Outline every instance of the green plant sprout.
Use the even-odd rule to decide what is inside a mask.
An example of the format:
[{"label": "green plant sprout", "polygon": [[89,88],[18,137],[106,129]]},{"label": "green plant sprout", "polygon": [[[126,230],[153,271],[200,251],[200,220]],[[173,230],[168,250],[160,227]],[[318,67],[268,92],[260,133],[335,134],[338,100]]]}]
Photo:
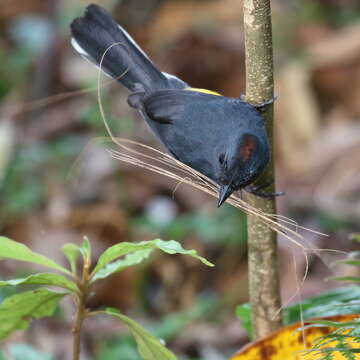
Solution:
[{"label": "green plant sprout", "polygon": [[[215,266],[197,253],[195,250],[186,250],[177,242],[173,240],[165,241],[158,239],[136,243],[124,242],[114,245],[103,252],[94,267],[91,261],[91,248],[89,240],[85,237],[81,247],[71,243],[64,245],[62,250],[69,263],[69,269],[58,264],[49,258],[34,252],[25,245],[4,237],[0,237],[0,259],[10,259],[38,264],[52,269],[62,273],[37,273],[24,278],[0,281],[0,286],[13,286],[27,284],[60,287],[62,292],[43,287],[9,296],[0,305],[0,339],[4,339],[14,331],[27,329],[32,320],[53,315],[60,301],[67,296],[71,296],[76,307],[75,318],[72,331],[73,337],[72,360],[78,360],[80,355],[81,327],[86,318],[102,315],[109,315],[118,319],[127,326],[136,341],[138,352],[144,360],[177,360],[176,356],[157,339],[139,324],[116,309],[108,308],[98,311],[91,311],[85,307],[92,286],[95,282],[140,263],[149,257],[156,248],[168,254],[182,254],[191,256],[199,260],[208,266]],[[78,268],[78,258],[82,257],[82,268]]]}]

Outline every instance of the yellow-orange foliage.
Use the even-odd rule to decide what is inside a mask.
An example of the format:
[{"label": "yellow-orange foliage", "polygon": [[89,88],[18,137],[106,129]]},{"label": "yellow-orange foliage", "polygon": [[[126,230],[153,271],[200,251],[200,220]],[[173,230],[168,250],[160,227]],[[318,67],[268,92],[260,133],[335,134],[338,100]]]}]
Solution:
[{"label": "yellow-orange foliage", "polygon": [[[319,337],[326,335],[335,330],[334,328],[326,327],[314,327],[307,329],[303,332],[296,330],[301,328],[301,323],[299,322],[285,327],[260,340],[254,342],[247,345],[234,355],[230,360],[318,360],[325,355],[318,352],[307,352],[305,351],[311,349]],[[324,318],[321,320],[327,320],[339,322],[343,322],[350,321],[360,316],[358,315],[343,315]],[[338,350],[333,353],[333,360],[347,360]],[[355,342],[351,342],[351,339],[347,339],[346,341],[352,348],[360,348],[360,344]],[[326,343],[326,348],[337,347],[337,342]],[[360,353],[357,355],[360,360]],[[305,322],[305,325],[309,324]]]}]

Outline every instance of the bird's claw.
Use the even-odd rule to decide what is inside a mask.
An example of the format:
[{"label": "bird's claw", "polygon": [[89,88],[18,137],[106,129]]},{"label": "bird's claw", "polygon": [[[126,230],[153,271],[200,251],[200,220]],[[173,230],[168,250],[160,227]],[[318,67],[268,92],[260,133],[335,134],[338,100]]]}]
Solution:
[{"label": "bird's claw", "polygon": [[[271,99],[259,104],[250,104],[254,107],[259,111],[261,112],[265,110],[267,105],[273,104],[277,99],[277,97],[275,96],[272,98]],[[241,100],[246,102],[246,95],[244,94],[240,94],[240,98]]]},{"label": "bird's claw", "polygon": [[245,187],[244,190],[248,192],[259,197],[270,199],[275,197],[284,195],[286,193],[282,192],[270,192],[264,191],[264,187],[265,188],[270,185],[269,184],[266,184],[258,186],[254,185],[250,185]]},{"label": "bird's claw", "polygon": [[275,96],[269,100],[262,103],[253,105],[257,110],[261,112],[265,110],[267,106],[274,103],[277,99],[277,97]]}]

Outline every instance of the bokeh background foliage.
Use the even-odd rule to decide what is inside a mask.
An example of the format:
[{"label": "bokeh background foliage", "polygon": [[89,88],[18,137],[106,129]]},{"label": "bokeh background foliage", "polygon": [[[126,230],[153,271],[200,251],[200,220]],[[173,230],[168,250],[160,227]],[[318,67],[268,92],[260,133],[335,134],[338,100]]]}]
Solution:
[{"label": "bokeh background foliage", "polygon": [[[106,149],[109,145],[96,102],[96,93],[87,89],[96,88],[97,71],[75,54],[69,45],[69,22],[81,13],[88,2],[81,0],[2,0],[0,14],[0,233],[54,258],[59,256],[58,249],[66,242],[80,243],[84,234],[91,239],[95,256],[107,247],[122,241],[138,241],[158,238],[179,240],[185,248],[193,248],[216,265],[216,269],[207,268],[191,259],[158,255],[137,269],[113,276],[96,289],[89,307],[113,306],[141,320],[144,325],[166,340],[173,351],[187,359],[223,360],[248,341],[247,334],[234,314],[237,305],[247,301],[246,218],[228,205],[216,210],[216,201],[184,185],[179,186],[165,178],[110,159]],[[358,246],[348,235],[359,230],[360,94],[360,5],[356,0],[273,1],[273,14],[276,94],[279,99],[275,102],[277,185],[286,195],[278,200],[279,212],[306,226],[328,233],[328,238],[306,233],[306,239],[321,248],[336,248],[346,251],[355,250]],[[244,91],[244,55],[242,25],[242,2],[237,0],[150,0],[143,2],[132,0],[105,0],[97,2],[109,9],[163,70],[177,75],[195,87],[208,88],[236,98]],[[34,346],[34,358],[68,359],[69,328],[72,307],[64,307],[55,318],[41,320],[31,325],[31,332],[15,334],[3,344],[4,349],[22,354],[31,351],[18,343]],[[91,320],[84,328],[84,359],[137,358],[131,338],[117,322]],[[161,148],[139,116],[127,107],[126,91],[115,84],[102,89],[102,95],[107,117],[115,134]],[[287,241],[280,239],[280,270],[283,300],[289,299],[296,291],[296,277],[300,282],[306,265],[302,253],[295,251],[296,268],[291,264],[292,248]],[[316,295],[339,285],[333,281],[325,281],[334,257],[322,253],[320,257],[311,254],[308,278],[301,289],[301,297]],[[24,276],[37,269],[19,266],[10,262],[0,262],[0,277]],[[358,270],[345,264],[339,264],[331,269],[337,275],[352,275]],[[37,102],[41,99],[80,90],[88,91],[82,95],[62,95],[55,101]],[[24,290],[2,288],[0,296],[3,300],[10,292]]]}]

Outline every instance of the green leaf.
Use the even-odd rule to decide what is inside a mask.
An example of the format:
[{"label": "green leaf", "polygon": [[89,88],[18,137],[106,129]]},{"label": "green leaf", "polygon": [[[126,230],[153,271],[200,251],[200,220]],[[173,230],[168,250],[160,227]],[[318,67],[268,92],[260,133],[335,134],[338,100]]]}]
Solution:
[{"label": "green leaf", "polygon": [[160,341],[152,335],[135,321],[120,313],[116,309],[108,308],[105,311],[106,314],[110,315],[119,319],[128,327],[134,337],[138,347],[138,351],[144,360],[175,360],[177,359],[175,355],[163,345],[162,345]]},{"label": "green leaf", "polygon": [[360,266],[360,260],[354,259],[348,259],[346,260],[340,260],[335,263],[340,264],[344,264],[351,265]]},{"label": "green leaf", "polygon": [[196,250],[187,250],[183,248],[179,242],[173,240],[165,241],[160,239],[156,239],[155,241],[154,239],[154,245],[161,250],[169,254],[178,254],[189,255],[199,260],[206,265],[211,267],[215,266],[215,265],[204,258],[198,255]]},{"label": "green leaf", "polygon": [[101,269],[109,263],[117,258],[139,250],[149,249],[153,248],[152,241],[142,241],[144,242],[135,243],[123,242],[115,245],[107,249],[99,258],[96,266],[94,270],[93,269],[93,274],[97,273]]},{"label": "green leaf", "polygon": [[76,274],[76,265],[78,257],[80,254],[80,248],[76,245],[72,243],[68,243],[63,246],[62,251],[66,257],[70,265],[71,270],[73,274]]},{"label": "green leaf", "polygon": [[251,305],[247,303],[240,305],[237,306],[236,311],[236,315],[241,321],[243,327],[247,332],[250,339],[253,339],[253,333],[251,315]]},{"label": "green leaf", "polygon": [[26,246],[23,244],[9,239],[5,237],[0,237],[0,258],[8,259],[12,259],[20,261],[29,262],[38,264],[55,269],[61,272],[69,274],[71,273],[68,270],[56,263],[52,260],[44,256],[32,251]]},{"label": "green leaf", "polygon": [[21,293],[8,297],[0,304],[0,339],[4,338],[12,332],[16,330],[23,330],[27,328],[31,320],[34,319],[50,316],[54,313],[58,304],[63,297],[67,295],[67,293],[60,293],[44,288],[40,288],[35,290]]},{"label": "green leaf", "polygon": [[97,280],[105,278],[116,272],[122,271],[129,267],[140,263],[149,257],[154,249],[142,249],[144,250],[139,250],[133,253],[129,254],[124,258],[108,264],[97,272],[92,279],[91,282],[95,282]]},{"label": "green leaf", "polygon": [[322,317],[346,314],[360,313],[360,305],[358,301],[360,297],[360,286],[351,286],[341,287],[314,297],[309,298],[303,301],[300,308],[299,304],[292,305],[284,309],[284,321],[286,325],[300,320],[300,313],[302,312],[303,319],[308,319],[314,317]]},{"label": "green leaf", "polygon": [[[218,299],[215,296],[207,295],[202,297],[194,304],[189,308],[183,310],[176,313],[173,313],[164,317],[158,322],[151,324],[151,329],[152,333],[155,337],[163,339],[167,341],[172,338],[188,325],[201,318],[211,316],[216,313],[220,304]],[[134,338],[130,335],[122,337],[108,341],[100,348],[95,357],[98,360],[105,360],[124,359],[139,360],[141,359],[136,350],[134,343]],[[115,310],[116,314],[119,311]]]},{"label": "green leaf", "polygon": [[91,257],[91,246],[89,240],[86,236],[84,236],[82,244],[80,247],[80,251],[84,259],[84,260],[92,258]]},{"label": "green leaf", "polygon": [[15,343],[17,344],[12,344],[9,346],[10,350],[10,355],[12,355],[15,360],[52,360],[53,358],[51,355],[45,354],[41,352],[29,345],[20,343]]},{"label": "green leaf", "polygon": [[[305,319],[322,316],[320,317],[360,313],[360,301],[357,300],[360,298],[360,286],[345,286],[317,296],[309,298],[303,301],[301,305],[297,304],[286,307],[283,311],[284,319],[284,324],[286,325]],[[246,329],[251,338],[251,308],[249,304],[242,304],[237,307],[236,314],[240,319],[244,328]]]},{"label": "green leaf", "polygon": [[139,250],[152,249],[157,248],[169,254],[182,254],[189,255],[200,260],[200,261],[209,266],[215,266],[204,258],[198,255],[195,250],[186,250],[182,248],[181,244],[173,240],[167,241],[157,239],[150,241],[143,241],[138,243],[134,243],[124,242],[117,244],[109,248],[99,257],[98,262],[94,270],[93,269],[93,274],[97,273],[98,271],[117,258]]},{"label": "green leaf", "polygon": [[13,286],[25,284],[42,285],[48,285],[55,286],[67,289],[73,292],[79,291],[76,284],[65,277],[61,275],[52,273],[40,273],[38,274],[34,274],[29,276],[25,278],[15,279],[4,281],[0,280],[0,286]]}]

